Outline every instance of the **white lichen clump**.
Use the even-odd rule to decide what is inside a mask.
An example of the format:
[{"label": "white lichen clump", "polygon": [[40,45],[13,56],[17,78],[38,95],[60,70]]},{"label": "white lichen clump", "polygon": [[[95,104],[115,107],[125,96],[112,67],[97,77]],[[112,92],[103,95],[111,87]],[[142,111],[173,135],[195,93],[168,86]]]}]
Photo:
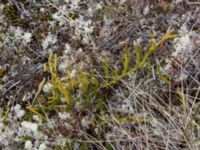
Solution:
[{"label": "white lichen clump", "polygon": [[81,38],[82,35],[83,37],[83,42],[85,43],[89,43],[90,41],[90,35],[93,31],[94,26],[92,25],[92,21],[90,20],[85,20],[83,16],[80,16],[80,17],[74,20],[72,20],[70,21],[70,25],[71,27],[75,27],[75,32],[76,38]]},{"label": "white lichen clump", "polygon": [[43,87],[43,92],[48,93],[53,87],[53,85],[51,83],[47,82]]},{"label": "white lichen clump", "polygon": [[[187,79],[188,77],[188,75],[183,69],[184,64],[193,56],[193,51],[194,47],[193,42],[194,44],[194,38],[192,38],[192,37],[194,33],[189,31],[186,25],[184,24],[179,31],[179,37],[178,37],[174,39],[174,49],[175,51],[170,55],[172,56],[171,59],[167,59],[165,60],[166,64],[163,70],[166,74],[171,74],[169,75],[174,77],[173,78],[177,81],[183,81]],[[181,69],[178,70],[173,67],[174,66],[176,66]]]},{"label": "white lichen clump", "polygon": [[188,74],[187,74],[184,72],[182,72],[176,80],[177,81],[183,81],[187,79],[188,78]]},{"label": "white lichen clump", "polygon": [[15,39],[21,41],[25,44],[27,44],[31,42],[32,34],[31,32],[25,32],[22,28],[18,27],[17,28],[15,27],[11,27],[11,31],[14,33]]},{"label": "white lichen clump", "polygon": [[134,111],[130,103],[131,102],[126,102],[128,103],[125,103],[121,105],[120,104],[117,108],[117,111],[125,114],[133,114],[134,112]]},{"label": "white lichen clump", "polygon": [[174,44],[175,52],[172,53],[172,57],[173,56],[184,61],[188,60],[192,54],[193,46],[193,42],[190,37],[190,33],[187,28],[186,25],[183,25],[180,30],[179,33],[180,37],[179,37],[175,39],[174,40]]},{"label": "white lichen clump", "polygon": [[67,43],[66,42],[65,47],[64,53],[67,54],[71,52],[71,46]]},{"label": "white lichen clump", "polygon": [[23,102],[30,100],[32,97],[33,99],[34,93],[35,95],[35,90],[31,91],[33,92],[28,92],[23,95],[22,101],[25,101]]},{"label": "white lichen clump", "polygon": [[41,143],[43,144],[40,144],[39,149],[40,150],[47,150],[47,147],[45,143]]},{"label": "white lichen clump", "polygon": [[33,146],[32,142],[29,140],[28,139],[25,143],[24,149],[25,148],[27,150],[32,150]]},{"label": "white lichen clump", "polygon": [[70,113],[64,112],[61,113],[60,111],[58,114],[60,119],[65,120],[70,118],[71,117]]},{"label": "white lichen clump", "polygon": [[58,70],[62,71],[66,70],[67,67],[70,66],[71,63],[70,62],[68,59],[64,59],[63,62],[60,63],[58,67]]},{"label": "white lichen clump", "polygon": [[31,41],[32,34],[29,32],[25,32],[23,36],[22,36],[25,42],[26,43],[32,42]]},{"label": "white lichen clump", "polygon": [[33,120],[37,122],[41,122],[41,120],[38,115],[33,115]]},{"label": "white lichen clump", "polygon": [[90,122],[88,117],[86,117],[81,120],[81,124],[83,127],[88,129],[89,128],[89,124]]},{"label": "white lichen clump", "polygon": [[45,50],[51,45],[55,44],[57,41],[57,37],[54,35],[50,33],[48,33],[47,37],[43,40],[42,45],[43,49]]},{"label": "white lichen clump", "polygon": [[150,10],[149,5],[148,5],[144,8],[143,13],[145,15],[147,15],[148,14]]},{"label": "white lichen clump", "polygon": [[26,130],[28,131],[26,132],[30,132],[30,131],[34,133],[38,133],[38,124],[32,122],[24,121],[21,123],[21,126]]},{"label": "white lichen clump", "polygon": [[[74,29],[74,36],[72,36],[73,39],[77,39],[82,40],[83,43],[86,44],[90,44],[91,38],[90,36],[93,32],[94,28],[92,20],[84,15],[83,15],[79,13],[80,9],[80,0],[75,0],[68,2],[66,1],[67,4],[62,6],[60,6],[58,7],[58,11],[52,14],[52,18],[55,20],[50,23],[54,26],[56,25],[56,22],[58,22],[58,25],[61,26],[68,26],[68,24],[71,29]],[[95,11],[101,9],[102,9],[103,3],[104,2],[99,2],[101,3],[97,3],[96,7],[88,7],[88,8],[86,11],[88,12],[84,14],[88,14],[91,18],[92,17]],[[75,18],[71,18],[71,14],[78,14],[78,17],[74,19]]]},{"label": "white lichen clump", "polygon": [[59,26],[61,26],[66,24],[67,20],[66,16],[68,16],[69,12],[67,11],[68,9],[67,10],[66,5],[62,5],[64,6],[59,6],[58,11],[53,14],[52,13],[52,18],[59,23]]},{"label": "white lichen clump", "polygon": [[73,69],[70,74],[70,75],[72,78],[75,77],[76,73],[76,69]]},{"label": "white lichen clump", "polygon": [[16,105],[15,105],[13,109],[17,118],[22,118],[25,114],[25,110],[24,110],[20,107],[22,106],[18,104]]}]

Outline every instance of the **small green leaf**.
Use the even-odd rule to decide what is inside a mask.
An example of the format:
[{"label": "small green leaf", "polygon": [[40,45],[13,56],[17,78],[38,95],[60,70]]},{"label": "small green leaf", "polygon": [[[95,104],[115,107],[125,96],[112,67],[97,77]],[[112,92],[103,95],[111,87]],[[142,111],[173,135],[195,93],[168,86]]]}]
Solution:
[{"label": "small green leaf", "polygon": [[103,62],[102,66],[103,68],[105,80],[105,82],[108,82],[109,80],[109,64],[106,58]]},{"label": "small green leaf", "polygon": [[141,45],[137,44],[134,49],[135,50],[137,63],[138,65],[140,63],[141,59],[142,48]]},{"label": "small green leaf", "polygon": [[123,70],[122,74],[124,74],[128,71],[129,67],[130,59],[130,52],[128,50],[128,43],[125,47],[123,55]]}]

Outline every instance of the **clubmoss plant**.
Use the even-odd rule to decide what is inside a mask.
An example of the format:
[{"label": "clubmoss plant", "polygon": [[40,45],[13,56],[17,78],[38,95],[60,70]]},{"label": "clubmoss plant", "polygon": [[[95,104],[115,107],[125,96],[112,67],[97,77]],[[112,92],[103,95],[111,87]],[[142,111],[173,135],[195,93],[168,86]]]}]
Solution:
[{"label": "clubmoss plant", "polygon": [[[50,74],[51,78],[49,82],[54,86],[51,90],[46,102],[43,104],[40,103],[40,98],[39,96],[42,90],[43,85],[46,81],[46,78],[41,82],[39,86],[33,102],[34,108],[33,106],[27,107],[31,112],[42,117],[44,114],[39,113],[38,106],[42,107],[43,111],[47,111],[58,108],[56,107],[64,104],[66,111],[72,111],[77,102],[83,102],[83,108],[87,109],[88,108],[93,107],[93,105],[103,111],[104,105],[106,103],[102,103],[104,97],[102,94],[102,90],[108,89],[106,90],[112,89],[115,85],[119,84],[121,80],[126,78],[133,73],[138,71],[143,68],[147,68],[148,64],[148,60],[150,56],[154,53],[156,49],[166,41],[175,38],[176,36],[175,34],[167,33],[158,41],[153,38],[150,45],[148,49],[142,58],[142,46],[139,44],[135,45],[134,52],[136,56],[136,63],[132,67],[131,62],[132,54],[128,49],[128,42],[121,56],[121,68],[114,67],[110,64],[108,59],[102,60],[102,71],[100,75],[93,69],[89,70],[91,71],[86,72],[78,68],[77,75],[73,77],[67,74],[64,82],[59,79],[59,74],[57,69],[58,65],[58,58],[57,54],[50,53],[47,64],[45,65],[44,70]],[[156,74],[157,75],[164,80],[169,81],[157,71]],[[144,119],[131,119],[137,121],[144,121]],[[118,120],[126,120],[124,117]],[[63,99],[66,101],[63,103]],[[128,117],[127,120],[131,120]]]}]

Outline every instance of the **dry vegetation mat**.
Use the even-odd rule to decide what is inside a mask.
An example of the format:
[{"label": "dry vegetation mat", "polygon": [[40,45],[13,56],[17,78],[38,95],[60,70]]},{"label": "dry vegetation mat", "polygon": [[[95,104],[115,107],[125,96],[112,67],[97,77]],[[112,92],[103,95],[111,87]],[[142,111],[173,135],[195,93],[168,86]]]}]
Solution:
[{"label": "dry vegetation mat", "polygon": [[120,0],[21,0],[0,0],[0,149],[11,150],[105,150],[178,150],[182,149],[189,150],[200,150],[200,12],[200,2],[193,0]]}]

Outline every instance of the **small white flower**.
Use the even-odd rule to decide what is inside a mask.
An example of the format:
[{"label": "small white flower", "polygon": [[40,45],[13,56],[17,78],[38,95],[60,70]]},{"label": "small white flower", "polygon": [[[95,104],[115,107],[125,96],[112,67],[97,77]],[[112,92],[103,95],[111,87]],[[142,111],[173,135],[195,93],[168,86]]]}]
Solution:
[{"label": "small white flower", "polygon": [[39,149],[40,150],[47,150],[47,147],[45,143],[41,143],[43,144],[40,144]]},{"label": "small white flower", "polygon": [[29,140],[25,142],[25,149],[28,150],[32,150],[33,145],[31,141]]}]

